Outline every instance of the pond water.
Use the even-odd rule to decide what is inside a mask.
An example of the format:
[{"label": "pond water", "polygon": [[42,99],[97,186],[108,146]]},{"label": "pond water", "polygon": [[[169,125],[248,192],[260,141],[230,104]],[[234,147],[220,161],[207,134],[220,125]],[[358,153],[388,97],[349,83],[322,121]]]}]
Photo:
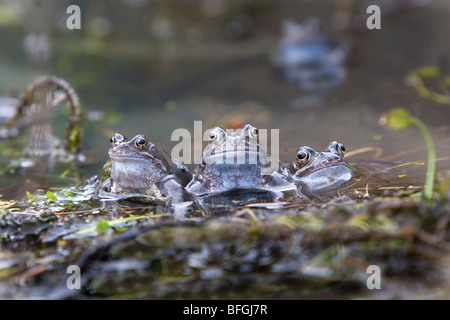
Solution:
[{"label": "pond water", "polygon": [[[81,30],[67,30],[64,25],[65,5],[36,7],[23,3],[18,23],[2,26],[1,36],[7,44],[0,57],[4,70],[0,85],[1,91],[22,93],[35,77],[42,74],[52,74],[67,80],[78,92],[85,114],[97,110],[105,113],[105,120],[93,123],[85,120],[84,152],[96,158],[97,164],[91,172],[97,172],[107,158],[108,140],[112,133],[119,132],[131,137],[141,132],[170,152],[177,142],[171,141],[171,133],[179,127],[194,131],[194,121],[202,121],[203,131],[216,125],[227,127],[248,123],[260,128],[280,130],[280,159],[289,162],[300,145],[324,148],[330,140],[338,140],[345,144],[348,151],[370,146],[382,148],[381,160],[426,161],[426,149],[420,132],[413,127],[401,132],[388,132],[377,123],[382,112],[395,107],[406,107],[427,124],[433,132],[439,158],[448,157],[448,123],[450,108],[420,97],[413,88],[405,85],[405,78],[413,69],[445,62],[449,44],[445,41],[448,4],[444,1],[434,1],[429,6],[382,17],[382,29],[358,32],[353,29],[335,30],[332,18],[346,7],[353,7],[352,15],[361,14],[361,8],[351,1],[323,1],[317,4],[313,1],[239,2],[215,1],[227,5],[223,8],[217,4],[218,16],[208,16],[208,1],[188,3],[174,1],[170,4],[143,2],[139,5],[124,1],[108,4],[80,3],[83,21]],[[347,60],[347,79],[314,109],[298,110],[289,107],[291,102],[306,94],[294,84],[282,82],[275,75],[269,59],[280,38],[280,26],[283,19],[292,18],[300,22],[312,15],[318,16],[331,33],[350,44],[351,52]],[[24,37],[38,31],[49,35],[51,55],[47,61],[40,63],[33,62],[23,49]],[[246,32],[237,41],[225,36],[228,24],[241,15],[250,20]],[[439,168],[448,169],[448,161],[438,161]],[[34,12],[50,18],[29,17]],[[359,158],[371,158],[374,154],[364,153]]]},{"label": "pond water", "polygon": [[[405,79],[413,71],[424,66],[437,65],[442,74],[436,79],[424,79],[430,90],[446,95],[447,88],[440,82],[450,75],[449,60],[448,22],[450,18],[450,3],[446,0],[424,1],[425,6],[389,12],[386,1],[374,1],[382,7],[381,30],[358,29],[353,22],[368,16],[365,12],[367,5],[364,1],[320,1],[310,0],[288,1],[219,0],[185,1],[118,0],[105,2],[93,1],[50,2],[0,1],[0,14],[4,17],[0,29],[3,49],[0,53],[0,93],[4,96],[19,96],[38,75],[47,74],[65,79],[78,93],[85,118],[83,124],[84,132],[80,147],[87,160],[80,168],[81,180],[100,174],[108,157],[109,139],[116,131],[130,138],[141,133],[169,152],[179,142],[170,140],[174,129],[185,128],[193,134],[195,121],[201,121],[202,131],[217,126],[236,128],[248,123],[261,129],[279,129],[279,155],[282,162],[291,162],[300,146],[307,145],[321,150],[332,140],[344,143],[351,162],[371,160],[402,163],[427,162],[427,149],[421,132],[413,126],[402,131],[390,131],[380,126],[379,119],[383,112],[396,107],[404,107],[428,126],[435,142],[438,173],[446,173],[450,168],[450,105],[422,97]],[[297,100],[309,94],[295,84],[281,81],[270,62],[281,36],[281,24],[288,17],[300,22],[313,15],[319,17],[328,32],[348,44],[350,51],[345,63],[346,79],[313,106],[295,105]],[[33,168],[26,173],[10,169],[11,152],[2,152],[2,172],[0,192],[5,200],[24,198],[26,190],[32,192],[40,188],[73,186],[76,180],[56,178],[61,172],[49,172],[49,181],[34,180]],[[81,30],[68,30],[66,8],[70,4],[78,5],[81,10]],[[399,178],[391,184],[403,186],[422,184],[425,178],[425,166],[412,170],[409,180]],[[154,260],[151,268],[161,269],[164,263],[175,265],[184,253],[157,253],[167,259]],[[62,137],[67,121],[67,111],[56,110],[53,123],[55,132]],[[15,141],[0,141],[2,150],[24,149],[26,137]],[[200,252],[190,258],[190,265],[204,262]],[[93,255],[82,261],[85,265],[95,258],[99,269],[101,257]],[[158,293],[151,297],[178,297],[169,291]],[[131,244],[127,242],[117,252],[130,258],[123,248]],[[222,273],[221,269],[211,267],[207,274]],[[102,286],[105,296],[117,294]],[[297,297],[293,292],[274,297]],[[184,271],[176,269],[174,277],[180,277]],[[295,252],[296,259],[302,259],[301,253]],[[141,239],[140,247],[149,244]],[[241,260],[230,262],[239,266]],[[253,239],[242,239],[252,244]],[[112,251],[113,243],[106,247]],[[266,258],[275,259],[272,253]],[[145,250],[138,246],[135,251]]]}]

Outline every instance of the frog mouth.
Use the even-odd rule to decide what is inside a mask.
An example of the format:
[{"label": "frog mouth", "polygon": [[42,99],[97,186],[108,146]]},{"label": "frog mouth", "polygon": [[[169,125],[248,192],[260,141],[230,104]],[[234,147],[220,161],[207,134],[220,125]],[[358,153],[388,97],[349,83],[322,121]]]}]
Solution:
[{"label": "frog mouth", "polygon": [[208,154],[204,155],[203,159],[204,164],[227,164],[231,165],[238,164],[266,164],[267,162],[265,153],[264,153],[259,150],[250,151],[246,150],[222,150],[218,152],[214,151]]},{"label": "frog mouth", "polygon": [[215,148],[210,151],[206,151],[203,155],[204,162],[210,164],[262,164],[267,164],[267,156],[263,148],[258,144],[253,144],[248,141],[240,141],[235,143],[231,143],[227,142],[223,144],[221,148]]},{"label": "frog mouth", "polygon": [[296,176],[300,178],[310,175],[315,174],[323,170],[339,167],[344,167],[350,169],[347,162],[341,158],[335,158],[337,159],[329,160],[324,160],[317,165],[309,166],[304,167],[297,170]]},{"label": "frog mouth", "polygon": [[133,155],[135,156],[125,155],[115,154],[111,156],[112,158],[123,159],[155,159],[155,158],[149,155]]},{"label": "frog mouth", "polygon": [[143,160],[154,160],[156,159],[153,155],[149,154],[134,153],[131,155],[128,153],[124,153],[117,150],[112,149],[109,153],[110,158],[113,159],[121,161],[130,160],[130,161]]}]

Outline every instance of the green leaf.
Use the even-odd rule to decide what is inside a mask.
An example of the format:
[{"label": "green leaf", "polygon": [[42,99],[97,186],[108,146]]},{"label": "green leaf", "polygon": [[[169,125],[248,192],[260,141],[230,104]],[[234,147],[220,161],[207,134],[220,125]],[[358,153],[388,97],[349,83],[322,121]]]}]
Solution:
[{"label": "green leaf", "polygon": [[414,73],[418,75],[419,77],[423,79],[427,78],[430,79],[439,77],[440,73],[439,69],[435,66],[427,66],[415,70]]},{"label": "green leaf", "polygon": [[58,200],[57,198],[52,192],[48,191],[47,190],[46,195],[47,199],[50,200]]},{"label": "green leaf", "polygon": [[110,227],[107,221],[103,219],[101,220],[99,220],[96,227],[97,232],[102,233],[106,233],[110,228]]},{"label": "green leaf", "polygon": [[28,200],[33,200],[37,199],[36,197],[32,195],[29,191],[26,191],[26,195]]},{"label": "green leaf", "polygon": [[411,125],[412,117],[409,111],[403,108],[398,108],[389,111],[381,116],[380,119],[380,124],[388,127],[395,130],[401,130]]}]

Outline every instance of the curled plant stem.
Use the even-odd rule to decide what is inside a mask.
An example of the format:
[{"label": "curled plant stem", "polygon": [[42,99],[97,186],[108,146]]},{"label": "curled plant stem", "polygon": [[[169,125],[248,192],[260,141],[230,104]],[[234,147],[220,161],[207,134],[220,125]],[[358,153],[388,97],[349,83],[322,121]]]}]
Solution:
[{"label": "curled plant stem", "polygon": [[[81,123],[82,121],[82,111],[78,95],[68,82],[63,79],[52,76],[40,76],[29,86],[24,94],[18,107],[15,116],[9,120],[6,126],[10,128],[15,126],[20,118],[24,117],[27,112],[31,114],[35,117],[40,112],[44,111],[45,109],[49,110],[55,107],[65,99],[69,109],[69,116],[68,123],[65,134],[65,150],[70,153],[76,153],[80,151],[79,145],[82,133]],[[57,91],[61,91],[63,94],[59,96],[54,95]],[[48,101],[49,94],[51,97],[51,101]]]},{"label": "curled plant stem", "polygon": [[[450,97],[440,93],[434,92],[427,88],[424,82],[424,79],[433,79],[439,77],[440,73],[439,69],[433,65],[429,67],[424,67],[411,72],[407,78],[407,82],[414,87],[418,94],[422,97],[441,104],[450,104]],[[446,88],[447,86],[448,79],[444,79],[443,84]]]}]

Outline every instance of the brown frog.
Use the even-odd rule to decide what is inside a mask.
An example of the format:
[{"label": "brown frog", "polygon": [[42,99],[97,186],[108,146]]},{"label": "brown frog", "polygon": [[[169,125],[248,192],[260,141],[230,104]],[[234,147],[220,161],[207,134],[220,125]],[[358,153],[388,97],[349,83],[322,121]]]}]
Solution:
[{"label": "brown frog", "polygon": [[353,178],[353,173],[352,169],[344,158],[345,150],[344,145],[336,141],[332,141],[323,151],[317,151],[311,147],[305,146],[299,148],[296,154],[296,158],[290,164],[287,169],[287,173],[295,184],[299,185],[302,193],[312,194],[316,194],[337,189]]},{"label": "brown frog", "polygon": [[202,162],[199,166],[191,182],[187,185],[186,190],[191,194],[198,196],[202,196],[226,192],[232,192],[238,190],[257,190],[276,191],[291,190],[296,188],[294,184],[290,183],[279,173],[271,169],[271,160],[263,148],[258,142],[258,129],[247,123],[243,128],[232,132],[228,132],[222,128],[216,127],[209,130],[209,143],[205,148],[202,157]]},{"label": "brown frog", "polygon": [[183,202],[183,180],[192,175],[186,167],[173,161],[168,156],[163,150],[157,147],[142,134],[137,135],[129,141],[126,137],[119,133],[117,133],[110,139],[111,145],[109,152],[110,162],[109,177],[100,185],[99,196],[102,198],[116,199],[134,197],[145,198],[151,202]]}]

